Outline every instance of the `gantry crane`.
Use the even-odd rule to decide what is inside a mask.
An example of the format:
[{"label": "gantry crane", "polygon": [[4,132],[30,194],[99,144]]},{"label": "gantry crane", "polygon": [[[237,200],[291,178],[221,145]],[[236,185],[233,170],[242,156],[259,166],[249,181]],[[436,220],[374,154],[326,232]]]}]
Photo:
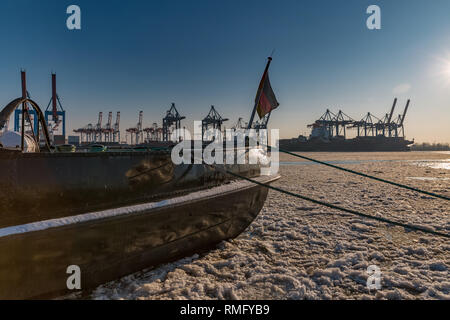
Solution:
[{"label": "gantry crane", "polygon": [[176,130],[181,129],[181,120],[185,119],[185,117],[180,115],[178,111],[175,106],[175,103],[172,103],[170,109],[166,112],[166,116],[163,119],[163,141],[169,141],[169,137],[171,133],[171,130]]},{"label": "gantry crane", "polygon": [[104,142],[111,142],[112,138],[113,129],[112,126],[112,112],[109,112],[108,115],[108,119],[106,124],[104,128],[102,128],[103,138],[104,136]]},{"label": "gantry crane", "polygon": [[158,127],[158,125],[157,123],[153,123],[151,127],[148,127],[142,130],[146,133],[146,140],[149,141],[161,141],[162,133],[162,128]]},{"label": "gantry crane", "polygon": [[226,118],[222,118],[220,114],[216,111],[215,107],[212,105],[208,114],[202,121],[202,140],[207,141],[208,141],[209,137],[205,137],[205,134],[210,127],[217,130],[221,133],[221,130],[222,124],[229,120]]},{"label": "gantry crane", "polygon": [[244,129],[248,127],[248,124],[245,122],[244,121],[242,117],[239,117],[237,121],[231,128],[233,130],[237,130]]},{"label": "gantry crane", "polygon": [[120,111],[118,111],[116,115],[116,121],[114,125],[112,134],[113,136],[113,142],[117,142],[120,143]]},{"label": "gantry crane", "polygon": [[126,129],[126,132],[130,134],[131,145],[143,143],[143,132],[142,128],[143,116],[143,111],[140,111],[139,114],[138,122],[135,127],[130,128]]},{"label": "gantry crane", "polygon": [[337,116],[333,113],[328,109],[327,109],[325,113],[317,120],[312,124],[307,125],[307,127],[318,128],[323,128],[327,133],[328,137],[332,137],[333,135],[334,129],[333,131],[334,125],[334,121],[333,119]]},{"label": "gantry crane", "polygon": [[98,119],[98,121],[94,128],[94,142],[101,142],[102,140],[102,123],[103,113],[101,112],[99,112]]},{"label": "gantry crane", "polygon": [[53,133],[60,128],[63,136],[67,135],[66,134],[66,113],[62,105],[59,97],[56,90],[56,74],[52,73],[51,75],[52,83],[52,95],[46,109],[44,113],[46,122],[49,128]]},{"label": "gantry crane", "polygon": [[380,119],[375,116],[369,112],[368,112],[366,116],[364,117],[359,121],[355,121],[349,128],[357,128],[357,136],[365,136],[363,137],[372,136],[376,136],[377,134],[377,125],[380,121]]},{"label": "gantry crane", "polygon": [[401,137],[405,137],[404,130],[404,120],[408,109],[409,107],[410,101],[408,98],[406,105],[404,109],[403,114],[399,114],[395,122],[394,123],[394,129],[395,137],[398,137],[399,135],[399,128],[401,131]]}]

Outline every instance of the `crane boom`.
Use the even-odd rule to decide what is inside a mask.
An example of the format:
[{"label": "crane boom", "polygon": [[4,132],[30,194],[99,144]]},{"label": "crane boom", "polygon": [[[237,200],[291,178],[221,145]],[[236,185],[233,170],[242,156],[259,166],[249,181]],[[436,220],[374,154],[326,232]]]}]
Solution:
[{"label": "crane boom", "polygon": [[411,99],[408,99],[406,105],[401,119],[400,126],[402,126],[407,112],[409,106],[410,100]]},{"label": "crane boom", "polygon": [[98,123],[97,124],[98,128],[101,128],[102,120],[102,112],[99,112]]},{"label": "crane boom", "polygon": [[56,74],[52,73],[52,109],[53,121],[58,122],[57,106],[57,102],[56,83]]},{"label": "crane boom", "polygon": [[112,112],[109,112],[108,115],[108,121],[106,127],[108,129],[112,128],[111,127],[112,121]]},{"label": "crane boom", "polygon": [[116,130],[118,130],[120,122],[120,112],[121,111],[117,112],[116,119],[116,121],[115,126]]},{"label": "crane boom", "polygon": [[143,111],[140,111],[139,114],[139,120],[137,126],[137,128],[140,132],[142,129],[143,115]]},{"label": "crane boom", "polygon": [[393,104],[392,108],[387,121],[388,125],[390,123],[394,112],[395,107],[397,102],[397,98],[395,98]]}]

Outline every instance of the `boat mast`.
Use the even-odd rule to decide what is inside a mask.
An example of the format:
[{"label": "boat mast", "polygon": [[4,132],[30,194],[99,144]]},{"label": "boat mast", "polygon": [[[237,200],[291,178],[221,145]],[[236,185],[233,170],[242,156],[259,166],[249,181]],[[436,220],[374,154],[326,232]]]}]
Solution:
[{"label": "boat mast", "polygon": [[257,97],[255,101],[254,107],[249,121],[247,129],[251,129],[251,128],[254,118],[256,111],[257,106],[260,100],[262,93],[262,88],[264,81],[264,80],[267,75],[268,69],[272,60],[272,57],[270,56],[269,55],[267,64],[266,66],[261,80],[260,85],[258,89]]}]

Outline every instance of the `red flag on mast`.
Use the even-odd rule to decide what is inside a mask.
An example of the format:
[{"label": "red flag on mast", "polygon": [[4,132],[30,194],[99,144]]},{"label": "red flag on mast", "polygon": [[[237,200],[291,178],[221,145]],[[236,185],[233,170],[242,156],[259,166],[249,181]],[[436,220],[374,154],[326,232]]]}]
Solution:
[{"label": "red flag on mast", "polygon": [[279,104],[272,89],[269,78],[268,71],[268,65],[260,82],[259,86],[255,100],[255,104],[257,105],[257,111],[260,118],[264,117],[265,115],[273,110],[279,106]]}]

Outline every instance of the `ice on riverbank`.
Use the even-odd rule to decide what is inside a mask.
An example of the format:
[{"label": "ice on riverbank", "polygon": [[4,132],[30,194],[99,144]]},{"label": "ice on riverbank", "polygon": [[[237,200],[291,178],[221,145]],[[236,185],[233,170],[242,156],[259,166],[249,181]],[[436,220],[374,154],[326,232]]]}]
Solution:
[{"label": "ice on riverbank", "polygon": [[[271,191],[262,212],[247,231],[234,240],[221,243],[216,250],[183,259],[148,271],[144,271],[101,286],[94,291],[92,297],[96,299],[450,299],[450,241],[430,235],[411,231],[343,213]],[[394,220],[428,227],[441,232],[450,233],[449,202],[394,187],[321,166],[286,165],[281,167],[282,179],[277,182],[277,186],[318,199]],[[402,161],[389,162],[380,161],[343,165],[350,168],[434,192],[450,196],[450,172],[444,169],[413,165]],[[423,159],[444,159],[432,153],[421,153],[421,158],[415,153],[362,153],[330,154],[322,153],[317,156],[327,160],[356,160],[365,158],[418,160]],[[377,265],[381,271],[381,290],[369,290],[366,286],[368,265]],[[408,179],[408,177],[423,177],[439,179]]]}]

